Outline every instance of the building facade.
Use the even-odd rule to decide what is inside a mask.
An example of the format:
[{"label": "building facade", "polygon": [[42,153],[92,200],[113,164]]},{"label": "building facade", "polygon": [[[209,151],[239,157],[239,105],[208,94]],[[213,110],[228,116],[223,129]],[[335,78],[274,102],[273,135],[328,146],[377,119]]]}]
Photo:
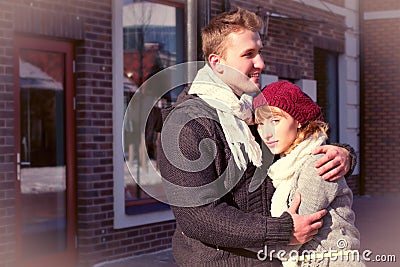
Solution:
[{"label": "building facade", "polygon": [[[256,12],[266,22],[260,34],[265,47],[262,52],[266,65],[262,78],[263,85],[282,79],[287,79],[297,84],[320,104],[331,127],[331,142],[349,143],[359,153],[360,162],[349,181],[354,194],[399,193],[399,91],[399,42],[400,4],[395,0],[271,0],[267,1],[171,0],[144,1],[134,0],[16,0],[12,1],[0,0],[0,245],[0,266],[95,266],[110,261],[170,248],[175,224],[173,214],[163,200],[163,192],[157,175],[156,152],[160,125],[158,116],[160,109],[173,103],[183,86],[174,76],[164,84],[173,91],[146,91],[146,82],[159,73],[187,61],[201,60],[199,30],[216,14],[237,6]],[[138,121],[127,119],[126,112],[143,112]]]},{"label": "building facade", "polygon": [[361,113],[360,119],[361,125],[360,134],[361,161],[362,191],[366,194],[398,194],[400,190],[399,178],[400,170],[399,162],[400,158],[400,132],[400,112],[400,79],[399,75],[400,53],[400,3],[396,1],[362,1],[361,6],[363,17],[361,43],[361,65],[362,83],[360,93]]}]

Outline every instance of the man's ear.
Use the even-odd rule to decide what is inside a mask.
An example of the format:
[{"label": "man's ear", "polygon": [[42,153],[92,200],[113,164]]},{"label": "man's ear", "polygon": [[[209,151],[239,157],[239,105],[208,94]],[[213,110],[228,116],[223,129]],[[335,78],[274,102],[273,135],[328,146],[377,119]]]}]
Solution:
[{"label": "man's ear", "polygon": [[222,74],[223,70],[220,60],[220,56],[215,54],[210,54],[208,58],[208,60],[212,69],[216,71],[221,74]]}]

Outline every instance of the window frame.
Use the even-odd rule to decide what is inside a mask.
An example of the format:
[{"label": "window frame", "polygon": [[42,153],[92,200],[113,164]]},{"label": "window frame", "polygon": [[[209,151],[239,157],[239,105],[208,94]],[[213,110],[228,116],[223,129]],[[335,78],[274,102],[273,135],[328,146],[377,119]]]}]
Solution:
[{"label": "window frame", "polygon": [[[124,0],[114,0],[112,7],[112,45],[113,43],[112,56],[113,76],[112,83],[114,88],[113,93],[113,166],[114,188],[113,186],[114,200],[114,228],[118,229],[154,223],[173,220],[175,219],[171,210],[163,210],[132,215],[127,215],[125,211],[125,199],[124,164],[122,135],[124,110],[119,107],[123,106],[123,51],[123,12]],[[176,5],[183,6],[183,1],[154,1],[157,2],[167,4],[174,6]]]}]

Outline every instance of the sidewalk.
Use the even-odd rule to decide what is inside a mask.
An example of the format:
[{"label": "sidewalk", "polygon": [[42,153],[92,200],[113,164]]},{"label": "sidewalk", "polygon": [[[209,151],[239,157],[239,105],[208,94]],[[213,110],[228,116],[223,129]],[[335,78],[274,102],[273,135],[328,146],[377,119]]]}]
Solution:
[{"label": "sidewalk", "polygon": [[171,250],[169,249],[162,251],[144,255],[132,257],[130,258],[118,260],[111,262],[95,265],[95,267],[160,267],[176,267],[178,266],[174,261]]},{"label": "sidewalk", "polygon": [[[399,227],[400,219],[400,195],[389,195],[385,196],[354,196],[353,210],[356,212],[356,223],[361,235],[361,242],[360,255],[367,250],[372,252],[367,255],[371,260],[371,262],[366,263],[367,267],[389,267],[400,266],[400,250],[398,244],[400,241],[400,231]],[[127,259],[96,265],[96,267],[163,267],[174,267],[178,266],[174,261],[170,250],[166,250],[156,253],[138,256]],[[377,262],[374,260],[377,255],[388,258],[388,255],[395,255],[397,262]]]},{"label": "sidewalk", "polygon": [[384,256],[391,255],[396,255],[396,262],[374,262],[372,261],[367,263],[367,267],[385,267],[400,266],[400,248],[399,250],[400,232],[399,226],[400,220],[400,195],[389,195],[385,196],[358,196],[354,198],[353,210],[356,212],[356,223],[361,235],[361,242],[360,255],[364,250],[369,250],[373,253],[368,257],[374,260],[376,255],[383,258]]}]

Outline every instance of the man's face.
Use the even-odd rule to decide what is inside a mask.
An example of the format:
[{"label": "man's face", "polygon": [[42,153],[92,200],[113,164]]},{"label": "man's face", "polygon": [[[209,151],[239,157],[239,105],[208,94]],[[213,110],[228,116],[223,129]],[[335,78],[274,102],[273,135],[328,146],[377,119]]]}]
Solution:
[{"label": "man's face", "polygon": [[225,48],[225,56],[220,58],[220,63],[223,67],[223,71],[220,76],[221,79],[230,86],[236,95],[240,96],[245,93],[257,92],[260,88],[260,75],[265,66],[262,58],[259,52],[262,48],[262,42],[257,32],[253,32],[249,30],[245,29],[238,32],[234,32],[228,35],[228,39]]}]

